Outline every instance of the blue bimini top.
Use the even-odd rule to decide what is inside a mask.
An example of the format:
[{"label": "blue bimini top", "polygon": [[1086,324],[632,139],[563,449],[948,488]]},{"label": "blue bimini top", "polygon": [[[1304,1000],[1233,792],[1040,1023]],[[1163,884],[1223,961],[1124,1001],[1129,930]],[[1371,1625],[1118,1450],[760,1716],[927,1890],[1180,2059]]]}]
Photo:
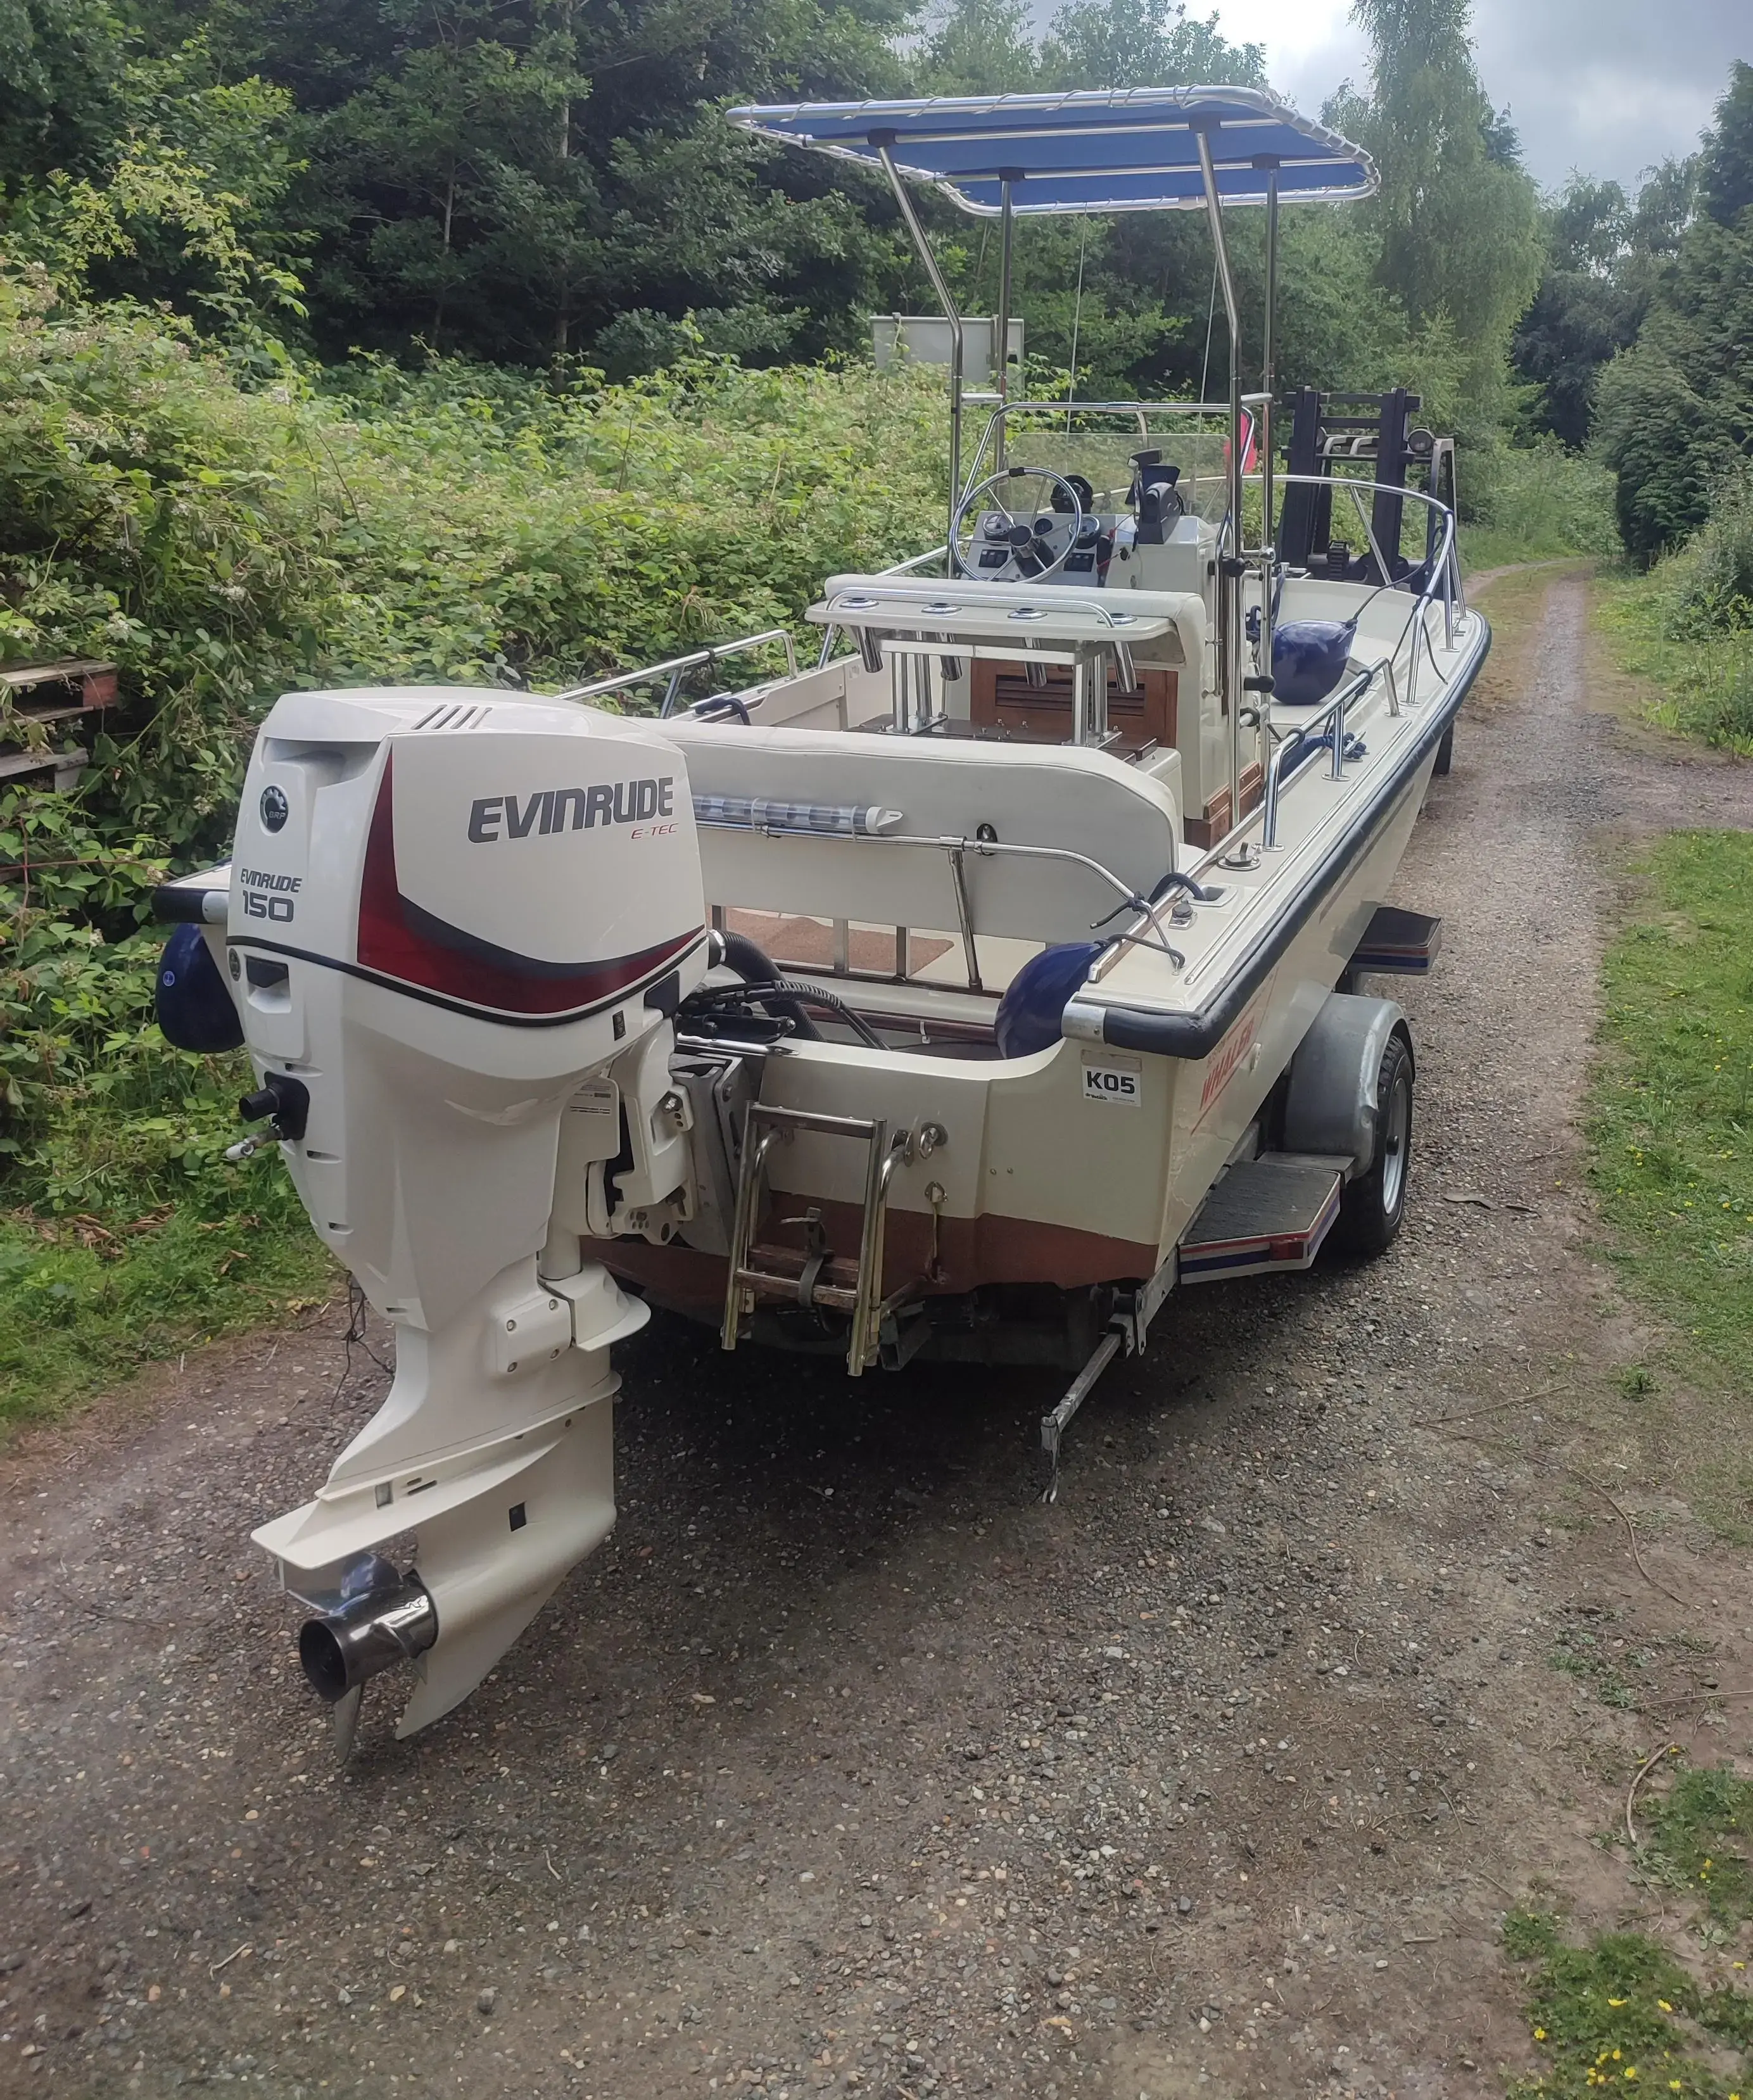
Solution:
[{"label": "blue bimini top", "polygon": [[1199,208],[1205,200],[1197,135],[1209,140],[1220,197],[1225,205],[1264,203],[1274,172],[1282,201],[1350,201],[1373,195],[1379,176],[1368,153],[1261,90],[1227,86],[743,107],[726,112],[733,123],[765,136],[875,166],[887,147],[901,175],[938,187],[970,214],[992,215],[1001,210],[1001,183],[1009,180],[1018,216]]}]

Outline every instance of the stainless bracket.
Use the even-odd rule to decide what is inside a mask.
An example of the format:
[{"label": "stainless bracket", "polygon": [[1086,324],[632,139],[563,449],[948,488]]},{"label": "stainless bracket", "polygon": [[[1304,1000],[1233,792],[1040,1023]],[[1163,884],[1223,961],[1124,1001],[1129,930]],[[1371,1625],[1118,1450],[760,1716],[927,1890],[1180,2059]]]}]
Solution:
[{"label": "stainless bracket", "polygon": [[1049,1462],[1049,1477],[1040,1499],[1045,1503],[1055,1502],[1058,1491],[1060,1454],[1066,1431],[1111,1361],[1123,1349],[1128,1356],[1143,1352],[1150,1326],[1177,1281],[1177,1255],[1173,1251],[1150,1279],[1118,1301],[1106,1333],[1056,1406],[1041,1418],[1040,1446]]}]

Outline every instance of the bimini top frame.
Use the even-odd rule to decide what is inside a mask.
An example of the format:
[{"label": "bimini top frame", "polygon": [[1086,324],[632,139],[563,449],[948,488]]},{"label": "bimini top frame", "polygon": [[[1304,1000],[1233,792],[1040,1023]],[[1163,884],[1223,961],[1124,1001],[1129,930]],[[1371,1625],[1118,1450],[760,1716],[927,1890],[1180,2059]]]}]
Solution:
[{"label": "bimini top frame", "polygon": [[[962,497],[963,324],[907,189],[908,181],[936,186],[965,212],[1000,218],[1000,295],[994,340],[1008,342],[1014,218],[1204,208],[1211,231],[1230,337],[1228,502],[1219,562],[1218,677],[1230,730],[1233,814],[1240,816],[1243,690],[1269,694],[1274,564],[1272,408],[1278,207],[1283,201],[1353,201],[1375,193],[1379,177],[1367,152],[1259,90],[1214,86],[824,104],[743,106],[726,112],[733,123],[765,136],[882,170],[950,327],[950,544]],[[1266,209],[1266,252],[1260,421],[1263,519],[1261,545],[1246,548],[1243,530],[1244,454],[1239,309],[1223,222],[1226,208],[1259,204]],[[1256,569],[1262,588],[1261,672],[1245,678],[1241,576]],[[1004,468],[1009,361],[1000,355],[993,437],[995,466]],[[1265,705],[1252,708],[1263,772],[1269,761]]]}]

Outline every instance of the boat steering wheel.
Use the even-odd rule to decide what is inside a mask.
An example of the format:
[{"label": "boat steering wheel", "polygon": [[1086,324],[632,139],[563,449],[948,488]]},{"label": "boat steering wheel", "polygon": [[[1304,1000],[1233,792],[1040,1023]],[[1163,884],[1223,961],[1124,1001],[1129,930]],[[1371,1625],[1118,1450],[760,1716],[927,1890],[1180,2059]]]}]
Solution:
[{"label": "boat steering wheel", "polygon": [[[951,526],[950,553],[957,572],[977,580],[980,571],[963,554],[963,537],[970,514],[977,512],[982,500],[988,496],[1006,523],[1000,538],[982,535],[978,545],[1005,547],[1019,567],[1028,559],[1036,563],[1027,580],[1039,580],[1058,572],[1079,541],[1085,513],[1079,489],[1072,479],[1048,469],[1017,465],[997,471],[968,490],[959,504]],[[1049,510],[1056,520],[1068,516],[1071,527],[1059,554],[1050,559],[1046,558],[1044,537],[1036,529],[1039,518]],[[1019,483],[1047,483],[1049,502],[1020,510],[1014,500]],[[975,540],[969,533],[970,551]]]}]

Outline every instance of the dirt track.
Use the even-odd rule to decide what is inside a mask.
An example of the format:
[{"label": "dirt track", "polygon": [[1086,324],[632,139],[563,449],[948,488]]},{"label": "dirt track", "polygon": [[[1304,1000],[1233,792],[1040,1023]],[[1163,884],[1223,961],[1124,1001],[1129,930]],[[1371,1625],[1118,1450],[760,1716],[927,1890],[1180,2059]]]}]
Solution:
[{"label": "dirt track", "polygon": [[[1571,1125],[1592,1021],[1603,833],[1685,820],[1753,822],[1749,774],[1633,751],[1583,705],[1581,581],[1546,583],[1546,641],[1518,667],[1501,654],[1405,863],[1402,899],[1445,915],[1444,961],[1406,996],[1420,1055],[1419,1146],[1409,1229],[1383,1263],[1172,1301],[1146,1359],[1111,1371],[1073,1432],[1059,1502],[1040,1506],[1032,1448],[1049,1380],[929,1371],[855,1385],[803,1362],[718,1355],[708,1338],[660,1324],[626,1355],[620,1530],[461,1713],[404,1746],[368,1697],[363,1750],[342,1776],[289,1655],[291,1626],[245,1534],[305,1493],[382,1388],[369,1363],[337,1405],[338,1327],[217,1350],[1,1458],[0,2091],[111,2094],[235,2081],[275,2095],[804,2095],[835,2086],[887,2096],[1487,2095],[1535,2059],[1498,1943],[1507,1903],[1540,1886],[1605,1920],[1630,1902],[1622,1870],[1596,1846],[1654,1723],[1549,1667],[1559,1632],[1582,1625],[1645,1656],[1644,1714],[1751,1674],[1753,1582],[1745,1555],[1711,1545],[1652,1468],[1613,1384],[1645,1339],[1590,1255]],[[1685,1607],[1640,1578],[1605,1497],[1668,1522],[1644,1560]],[[1744,1717],[1704,1748],[1744,1748]]]}]

